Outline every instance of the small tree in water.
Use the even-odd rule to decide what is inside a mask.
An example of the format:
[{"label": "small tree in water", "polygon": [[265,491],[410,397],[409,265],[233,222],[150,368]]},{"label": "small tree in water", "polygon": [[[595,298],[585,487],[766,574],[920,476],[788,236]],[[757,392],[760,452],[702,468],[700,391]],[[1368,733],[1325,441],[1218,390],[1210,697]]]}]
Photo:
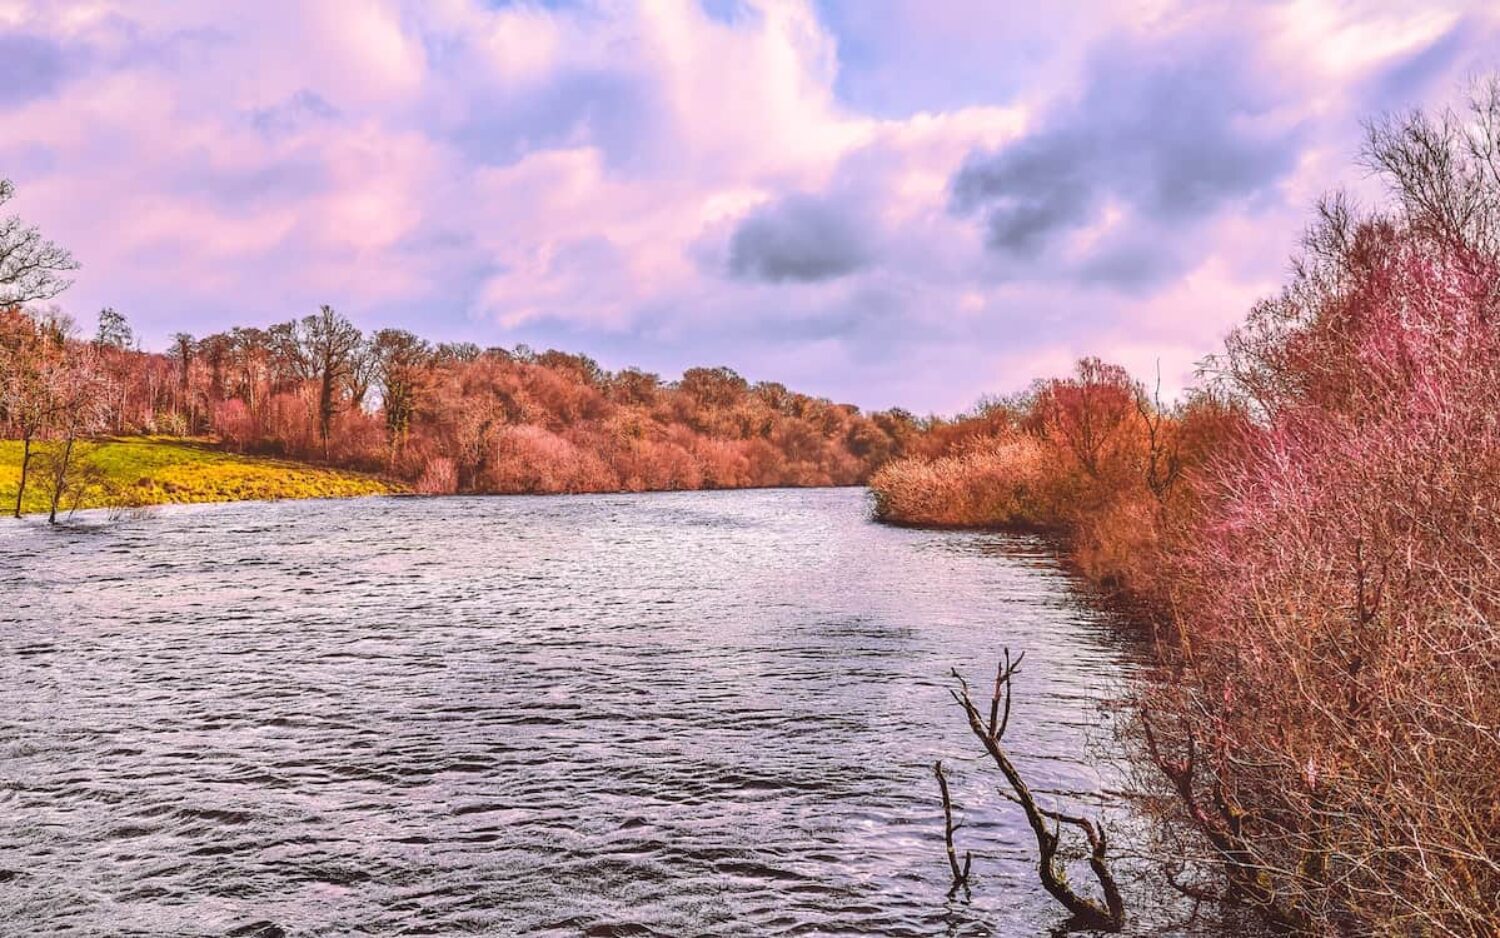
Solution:
[{"label": "small tree in water", "polygon": [[102,431],[107,426],[110,384],[100,368],[97,353],[91,346],[78,346],[68,350],[64,364],[47,392],[54,397],[55,407],[48,446],[43,463],[43,481],[49,504],[49,523],[56,523],[60,507],[70,494],[76,505],[82,493],[78,488],[80,461],[79,443]]}]

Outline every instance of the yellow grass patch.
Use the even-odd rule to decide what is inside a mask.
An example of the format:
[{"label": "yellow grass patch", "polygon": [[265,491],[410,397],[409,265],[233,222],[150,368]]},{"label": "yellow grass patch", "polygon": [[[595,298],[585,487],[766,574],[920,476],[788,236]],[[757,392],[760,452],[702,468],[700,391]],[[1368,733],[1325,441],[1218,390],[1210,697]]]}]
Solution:
[{"label": "yellow grass patch", "polygon": [[[403,485],[372,476],[278,459],[237,455],[216,449],[207,441],[167,437],[127,437],[79,444],[80,464],[94,483],[84,486],[78,508],[184,503],[362,496],[404,491]],[[0,440],[0,510],[13,508],[20,472],[22,445],[18,440]],[[47,494],[40,478],[30,476],[22,507],[25,512],[46,512]],[[40,460],[33,461],[33,474],[40,468]],[[33,444],[34,453],[48,444]]]}]

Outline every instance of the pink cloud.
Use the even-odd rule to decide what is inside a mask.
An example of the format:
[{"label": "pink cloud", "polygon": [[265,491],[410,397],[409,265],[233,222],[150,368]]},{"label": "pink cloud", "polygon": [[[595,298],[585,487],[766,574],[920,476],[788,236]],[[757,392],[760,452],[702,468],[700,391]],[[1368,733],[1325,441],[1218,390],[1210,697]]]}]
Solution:
[{"label": "pink cloud", "polygon": [[[860,403],[956,409],[986,391],[1013,389],[1076,354],[1101,353],[1179,384],[1253,298],[1277,284],[1313,197],[1357,173],[1358,118],[1372,108],[1439,100],[1474,64],[1498,17],[1484,5],[1457,3],[1406,11],[1304,2],[1245,11],[1161,1],[1144,17],[1109,4],[1073,4],[996,17],[990,4],[896,5],[880,20],[849,6],[766,0],[717,18],[690,0],[544,6],[444,0],[432,3],[295,4],[35,3],[0,11],[0,30],[24,42],[37,79],[0,100],[0,169],[20,186],[16,207],[85,263],[67,303],[82,318],[106,303],[126,310],[148,338],[289,317],[330,301],[368,327],[393,323],[488,344],[565,344],[617,367],[638,362],[669,370],[718,361]],[[1018,260],[994,249],[995,207],[1040,192],[1023,171],[1028,146],[1079,155],[1084,130],[1101,150],[1079,164],[1090,188],[1055,177],[1052,208],[1068,217],[1045,252]],[[1201,123],[1227,106],[1242,108],[1229,124],[1169,127],[1174,74],[1191,75]],[[955,211],[954,178],[983,159],[1004,169],[979,211]],[[732,260],[754,243],[772,246],[787,267]],[[1178,180],[1223,187],[1224,196],[1164,192]],[[824,269],[784,253],[801,250],[835,260]],[[842,255],[818,240],[841,235],[858,244]],[[1243,71],[1196,66],[1223,61],[1227,49]],[[1126,89],[1111,75],[1146,76]]]}]

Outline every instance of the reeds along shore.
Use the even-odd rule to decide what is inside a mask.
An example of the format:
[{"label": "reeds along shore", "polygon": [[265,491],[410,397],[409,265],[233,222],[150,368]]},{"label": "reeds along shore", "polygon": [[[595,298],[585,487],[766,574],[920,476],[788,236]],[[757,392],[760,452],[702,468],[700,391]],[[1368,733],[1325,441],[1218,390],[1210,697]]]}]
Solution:
[{"label": "reeds along shore", "polygon": [[1322,204],[1288,286],[1254,308],[1204,368],[1204,386],[1168,407],[1119,369],[1088,358],[1073,374],[934,430],[872,479],[879,515],[897,522],[1046,527],[1066,533],[1084,574],[1146,603],[1157,623],[1162,677],[1138,701],[1135,735],[1169,798],[1162,800],[1163,840],[1190,861],[1178,881],[1212,873],[1207,889],[1254,906],[1299,931],[1328,934],[1492,936],[1500,925],[1500,503],[1500,168],[1500,84],[1482,86],[1471,114],[1414,117],[1372,127],[1365,161],[1391,188],[1389,205],[1363,214],[1337,196]]}]

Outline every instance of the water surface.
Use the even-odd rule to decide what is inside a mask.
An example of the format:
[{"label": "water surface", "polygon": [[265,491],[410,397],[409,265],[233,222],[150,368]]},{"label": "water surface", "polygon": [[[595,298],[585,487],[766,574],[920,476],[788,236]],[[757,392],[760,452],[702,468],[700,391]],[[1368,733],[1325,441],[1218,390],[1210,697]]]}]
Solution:
[{"label": "water surface", "polygon": [[[1037,787],[1080,806],[1119,805],[1107,707],[1130,669],[1118,631],[1081,597],[1045,542],[991,534],[902,530],[872,524],[860,489],[535,498],[377,499],[171,508],[125,523],[94,517],[56,531],[34,522],[0,524],[0,871],[0,932],[7,934],[663,934],[1036,935],[1063,919],[1034,881],[1032,842],[1017,809],[1001,800],[947,691],[952,666],[982,680],[1004,646],[1027,654],[1010,746]],[[932,760],[949,759],[976,869],[971,894],[949,896]]]}]

